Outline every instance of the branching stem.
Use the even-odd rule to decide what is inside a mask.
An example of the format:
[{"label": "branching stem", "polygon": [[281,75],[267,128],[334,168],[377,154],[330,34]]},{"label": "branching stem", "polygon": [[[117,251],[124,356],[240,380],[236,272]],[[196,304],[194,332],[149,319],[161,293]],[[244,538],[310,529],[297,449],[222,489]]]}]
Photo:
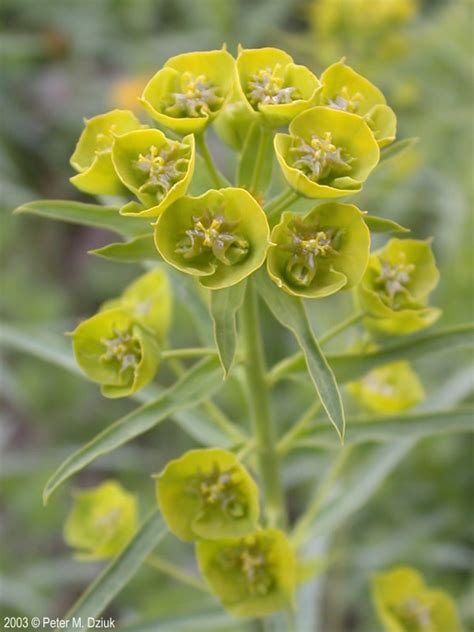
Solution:
[{"label": "branching stem", "polygon": [[225,177],[219,172],[215,165],[214,161],[207,145],[205,137],[205,133],[195,135],[195,137],[197,146],[206,165],[209,174],[214,184],[218,188],[225,187],[229,184]]}]

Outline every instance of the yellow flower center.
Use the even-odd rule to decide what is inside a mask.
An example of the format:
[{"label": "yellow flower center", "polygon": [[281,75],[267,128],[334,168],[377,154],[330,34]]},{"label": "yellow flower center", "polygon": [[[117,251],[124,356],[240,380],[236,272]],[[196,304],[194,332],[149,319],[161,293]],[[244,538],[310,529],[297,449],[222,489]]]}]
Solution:
[{"label": "yellow flower center", "polygon": [[130,328],[125,330],[120,330],[113,327],[114,337],[110,338],[102,338],[101,341],[105,348],[105,352],[101,357],[102,361],[108,363],[118,363],[121,373],[131,367],[133,368],[137,367],[141,360],[142,354],[139,341],[132,335]]},{"label": "yellow flower center", "polygon": [[292,165],[295,169],[300,169],[307,177],[315,182],[320,182],[326,180],[330,177],[334,177],[342,175],[352,170],[350,164],[354,159],[347,155],[343,156],[343,150],[335,145],[332,140],[332,136],[331,132],[325,132],[322,137],[316,134],[311,135],[311,140],[308,142],[301,138],[297,138],[295,144],[289,151],[296,156]]},{"label": "yellow flower center", "polygon": [[423,603],[415,597],[408,597],[400,607],[396,608],[396,616],[407,628],[411,632],[422,632],[425,630],[431,630],[433,624],[429,606]]},{"label": "yellow flower center", "polygon": [[184,72],[181,78],[182,92],[176,92],[171,94],[171,104],[164,108],[165,113],[171,116],[180,117],[191,117],[193,118],[206,116],[220,108],[225,99],[218,94],[219,89],[215,86],[207,79],[206,75],[202,74],[196,76],[189,72]]},{"label": "yellow flower center", "polygon": [[96,134],[96,144],[95,153],[99,154],[110,153],[114,139],[114,135],[116,131],[116,124],[112,124],[107,132],[100,132]]},{"label": "yellow flower center", "polygon": [[334,99],[328,99],[328,103],[331,108],[340,110],[345,111],[351,113],[357,113],[361,103],[364,99],[363,95],[359,92],[354,93],[351,97],[347,86],[343,86],[339,94],[336,95]]},{"label": "yellow flower center", "polygon": [[268,594],[274,585],[274,581],[269,569],[267,557],[261,546],[255,538],[251,536],[246,538],[244,543],[240,550],[238,557],[238,564],[246,580],[248,589],[251,594],[263,596]]},{"label": "yellow flower center", "polygon": [[268,105],[283,104],[287,104],[298,98],[295,86],[290,86],[284,87],[284,79],[281,75],[281,65],[277,64],[273,69],[269,68],[259,70],[258,72],[253,74],[247,84],[246,95],[251,105],[257,108],[259,104]]},{"label": "yellow flower center", "polygon": [[[410,281],[411,275],[415,269],[415,264],[408,264],[403,261],[396,264],[392,264],[381,258],[381,272],[375,281],[384,295],[389,305],[395,309],[399,307],[397,300],[400,294],[408,294],[407,285]],[[405,258],[404,253],[402,253],[404,260]]]},{"label": "yellow flower center", "polygon": [[189,480],[189,493],[198,496],[204,505],[215,506],[219,506],[222,511],[228,514],[233,518],[242,518],[246,513],[246,504],[239,491],[237,486],[239,481],[236,478],[234,468],[226,470],[221,470],[215,462],[212,471],[205,473],[200,472]]},{"label": "yellow flower center", "polygon": [[161,199],[167,194],[171,187],[185,176],[189,162],[189,154],[190,150],[189,146],[177,141],[169,141],[165,146],[159,149],[152,144],[146,154],[139,154],[138,158],[134,163],[135,168],[146,177],[139,189],[140,192],[148,193],[152,195],[156,195],[157,199]]}]

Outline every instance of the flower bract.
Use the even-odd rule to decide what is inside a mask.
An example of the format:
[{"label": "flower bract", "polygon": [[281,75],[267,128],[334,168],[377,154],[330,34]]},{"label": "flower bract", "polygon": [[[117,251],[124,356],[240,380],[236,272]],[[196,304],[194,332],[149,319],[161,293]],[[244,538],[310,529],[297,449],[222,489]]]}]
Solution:
[{"label": "flower bract", "polygon": [[79,173],[71,178],[71,183],[85,193],[105,195],[122,195],[126,190],[116,173],[112,163],[111,154],[112,146],[115,138],[130,131],[139,129],[143,127],[140,122],[130,110],[114,110],[85,120],[85,127],[70,160],[71,164]]},{"label": "flower bract", "polygon": [[359,282],[366,269],[369,257],[370,241],[370,234],[360,210],[355,205],[329,202],[317,206],[305,215],[289,212],[284,212],[279,223],[275,226],[271,234],[271,245],[268,252],[267,263],[268,273],[275,283],[289,294],[310,298],[319,298],[327,296],[341,289],[351,288]]},{"label": "flower bract", "polygon": [[93,381],[100,384],[103,396],[113,398],[128,396],[141,389],[151,381],[156,373],[159,364],[160,350],[156,336],[147,328],[137,323],[130,311],[120,307],[103,311],[80,323],[73,333],[73,348],[77,363],[87,376]]},{"label": "flower bract", "polygon": [[175,200],[185,194],[193,176],[195,156],[194,137],[189,135],[180,140],[170,140],[161,131],[154,129],[132,131],[117,138],[113,144],[112,159],[116,171],[125,186],[136,195],[144,207],[143,209],[128,204],[120,210],[123,215],[137,215],[147,217],[156,217]]},{"label": "flower bract", "polygon": [[259,513],[258,488],[247,471],[240,463],[234,454],[218,448],[191,450],[180,458],[169,463],[157,479],[156,492],[161,512],[170,530],[182,540],[215,539],[241,536],[256,529]]},{"label": "flower bract", "polygon": [[67,518],[64,529],[64,537],[67,544],[77,550],[76,556],[80,559],[97,560],[112,557],[120,552],[135,533],[137,525],[137,511],[135,497],[124,489],[120,484],[110,479],[96,487],[77,491],[74,497],[74,504]]},{"label": "flower bract", "polygon": [[412,333],[427,327],[434,323],[440,315],[440,310],[427,306],[428,296],[438,283],[439,275],[432,251],[430,241],[391,239],[384,247],[371,255],[367,270],[358,288],[358,300],[362,309],[367,315],[364,321],[369,328],[383,333],[396,335]]},{"label": "flower bract", "polygon": [[316,96],[321,86],[315,75],[305,66],[295,64],[290,55],[279,49],[274,48],[244,49],[240,48],[236,63],[239,82],[238,87],[242,101],[255,116],[261,117],[264,123],[272,127],[279,127],[288,124],[295,116],[315,103]]},{"label": "flower bract", "polygon": [[372,593],[378,614],[387,632],[462,632],[463,628],[459,619],[454,602],[450,596],[442,590],[429,588],[425,583],[422,576],[414,569],[409,567],[396,567],[385,573],[375,575],[372,581]]},{"label": "flower bract", "polygon": [[311,198],[331,198],[345,196],[361,190],[363,183],[379,161],[380,154],[377,142],[367,123],[361,117],[342,110],[333,109],[329,107],[318,106],[305,111],[294,119],[289,126],[289,134],[280,133],[276,135],[274,143],[277,159],[288,183],[300,195]]},{"label": "flower bract", "polygon": [[276,529],[263,529],[241,538],[199,542],[196,547],[198,562],[201,572],[226,609],[235,615],[262,617],[279,610],[291,608],[293,604],[296,579],[296,570],[295,555],[285,533]]},{"label": "flower bract", "polygon": [[257,269],[263,264],[268,246],[269,230],[267,218],[261,207],[251,195],[244,189],[230,187],[218,190],[210,190],[198,197],[184,196],[166,209],[158,219],[155,230],[155,242],[158,250],[164,259],[176,268],[198,277],[201,284],[211,289],[218,289],[236,284]]},{"label": "flower bract", "polygon": [[178,133],[185,134],[203,132],[207,125],[215,118],[230,95],[235,82],[235,60],[225,49],[211,51],[187,53],[170,58],[148,83],[142,95],[141,102],[150,115],[160,124]]}]

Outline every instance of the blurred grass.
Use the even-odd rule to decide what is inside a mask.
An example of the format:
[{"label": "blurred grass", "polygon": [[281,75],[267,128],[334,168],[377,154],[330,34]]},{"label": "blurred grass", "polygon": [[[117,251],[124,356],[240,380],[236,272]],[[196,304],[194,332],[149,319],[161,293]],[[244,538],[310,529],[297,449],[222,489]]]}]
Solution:
[{"label": "blurred grass", "polygon": [[[444,309],[443,325],[472,320],[473,218],[472,137],[472,37],[473,3],[469,0],[409,2],[390,0],[400,18],[374,14],[383,0],[370,2],[366,20],[360,23],[360,0],[134,0],[66,1],[4,0],[0,6],[1,48],[0,106],[3,122],[0,158],[2,277],[2,316],[9,321],[39,325],[60,333],[120,290],[140,269],[106,262],[87,256],[85,251],[108,243],[104,232],[10,215],[16,205],[38,197],[83,199],[67,181],[72,172],[67,162],[82,127],[82,119],[113,107],[134,107],[134,96],[141,84],[172,54],[221,46],[225,40],[233,52],[240,40],[245,47],[268,45],[285,47],[301,63],[308,63],[317,73],[341,57],[383,89],[399,117],[399,137],[420,136],[416,148],[381,167],[354,202],[371,213],[392,218],[411,228],[416,237],[434,236],[434,246],[443,276],[433,301]],[[2,572],[1,604],[6,614],[61,615],[95,573],[97,566],[74,563],[62,541],[61,531],[70,496],[64,491],[44,510],[41,505],[42,484],[65,455],[122,413],[128,404],[102,400],[96,388],[37,360],[7,352],[2,355],[1,391],[5,412],[0,427],[2,498]],[[377,568],[402,561],[416,564],[432,582],[450,590],[461,604],[466,622],[474,623],[469,547],[472,536],[468,529],[473,481],[469,470],[473,444],[464,437],[425,440],[409,455],[372,502],[333,535],[338,557],[324,584],[322,608],[325,632],[377,630],[369,602],[367,574]],[[144,512],[153,501],[148,475],[159,470],[170,457],[191,444],[171,422],[79,476],[75,484],[92,484],[110,473],[139,494]],[[210,610],[215,604],[190,588],[180,588],[151,569],[143,569],[110,611],[124,623],[169,616],[178,609],[183,614]],[[427,393],[442,392],[448,374],[470,373],[468,354],[418,364]],[[295,490],[290,507],[295,513],[305,495],[304,472],[316,477],[327,468],[327,455],[321,452],[307,463],[288,464],[288,475]],[[290,392],[285,385],[276,393],[280,428],[288,427],[312,393],[304,385]],[[350,311],[350,297],[338,295],[310,308],[318,331]],[[266,332],[268,347],[282,355],[292,345],[278,325],[271,323]],[[168,537],[162,546],[165,556],[192,565],[190,549]],[[172,337],[175,344],[193,344],[184,311],[179,309]],[[221,403],[240,420],[245,417],[240,396],[226,393]],[[228,152],[215,144],[218,161],[229,164]],[[363,448],[353,467],[364,462]],[[336,4],[344,9],[333,15]]]}]

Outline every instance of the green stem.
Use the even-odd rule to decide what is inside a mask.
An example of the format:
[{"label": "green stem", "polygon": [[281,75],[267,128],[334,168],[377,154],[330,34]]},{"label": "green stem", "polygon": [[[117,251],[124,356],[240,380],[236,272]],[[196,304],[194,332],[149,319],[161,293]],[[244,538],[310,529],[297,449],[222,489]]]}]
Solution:
[{"label": "green stem", "polygon": [[270,200],[267,203],[263,208],[268,216],[272,212],[274,208],[278,207],[285,202],[286,198],[292,195],[293,191],[289,186],[282,191]]},{"label": "green stem", "polygon": [[181,348],[166,350],[161,353],[161,358],[164,360],[177,359],[188,358],[192,358],[205,356],[216,355],[217,353],[216,349],[208,347],[209,348],[199,347],[194,348],[190,347],[188,348]]},{"label": "green stem", "polygon": [[218,171],[215,165],[211,154],[208,148],[205,137],[205,132],[195,135],[196,143],[199,150],[206,165],[209,174],[214,184],[218,188],[225,187],[229,184],[225,177]]},{"label": "green stem", "polygon": [[299,194],[294,191],[290,189],[290,191],[286,197],[280,201],[279,205],[275,205],[267,215],[270,225],[272,226],[277,223],[277,219],[278,220],[282,211],[287,210],[288,207],[299,199]]},{"label": "green stem", "polygon": [[[302,352],[297,352],[275,364],[268,373],[267,378],[267,382],[271,387],[282,379],[296,367],[300,364],[302,356]],[[360,312],[357,312],[331,329],[318,340],[321,346],[325,344],[353,325],[359,322],[364,317],[364,313]]]},{"label": "green stem", "polygon": [[150,555],[146,561],[147,565],[180,582],[190,586],[200,591],[208,593],[208,589],[204,583],[198,578],[185,571],[176,565],[155,555]]},{"label": "green stem", "polygon": [[315,520],[335,481],[339,475],[347,460],[351,453],[351,447],[346,447],[341,449],[336,459],[330,466],[320,485],[316,494],[303,515],[295,525],[291,538],[293,545],[297,548],[304,544],[307,538],[312,525]]},{"label": "green stem", "polygon": [[244,367],[251,415],[256,446],[256,451],[265,498],[268,522],[273,525],[286,523],[286,517],[284,507],[284,497],[279,468],[279,460],[276,451],[275,434],[270,412],[268,388],[265,377],[265,367],[259,317],[257,297],[252,282],[248,282],[245,299],[241,311],[241,321],[245,354]]},{"label": "green stem", "polygon": [[261,127],[260,131],[260,135],[254,167],[250,184],[250,191],[255,194],[259,194],[259,188],[262,169],[265,158],[265,152],[266,144],[272,132],[271,130],[265,127]]},{"label": "green stem", "polygon": [[280,457],[285,456],[291,449],[294,443],[321,408],[321,403],[319,400],[312,403],[291,428],[283,436],[279,441],[277,445],[277,451]]}]

